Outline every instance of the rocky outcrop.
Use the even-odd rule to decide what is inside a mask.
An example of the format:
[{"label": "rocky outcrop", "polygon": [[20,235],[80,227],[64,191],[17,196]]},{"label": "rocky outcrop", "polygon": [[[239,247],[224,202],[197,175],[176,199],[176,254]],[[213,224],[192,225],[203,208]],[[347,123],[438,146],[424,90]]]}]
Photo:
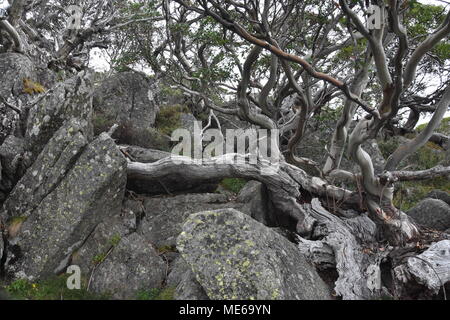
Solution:
[{"label": "rocky outcrop", "polygon": [[165,263],[148,242],[137,234],[134,233],[122,239],[114,248],[109,255],[101,262],[93,273],[92,278],[92,288],[95,292],[111,294],[114,299],[136,299],[136,296],[139,291],[160,288],[166,275],[166,271],[167,267]]},{"label": "rocky outcrop", "polygon": [[107,217],[99,224],[95,228],[79,249],[75,251],[71,258],[71,263],[80,267],[82,274],[86,275],[90,275],[97,266],[107,257],[109,252],[113,250],[120,240],[131,234],[134,230],[126,223],[128,218],[123,216],[124,210],[122,212],[113,216]]},{"label": "rocky outcrop", "polygon": [[450,194],[447,192],[440,190],[432,190],[432,191],[428,193],[425,197],[426,198],[434,199],[438,199],[443,201],[450,205]]},{"label": "rocky outcrop", "polygon": [[208,211],[191,215],[184,224],[183,231],[177,241],[177,248],[193,271],[198,281],[211,299],[330,299],[329,289],[310,264],[294,245],[278,234],[242,213],[232,209]]},{"label": "rocky outcrop", "polygon": [[156,117],[159,110],[157,82],[139,73],[133,72],[123,72],[115,75],[103,81],[99,87],[95,90],[93,102],[94,110],[94,124],[97,133],[107,130],[113,124],[119,125],[118,130],[114,133],[113,138],[118,139],[119,143],[136,145],[151,148],[168,148],[170,139],[158,133],[154,128]]},{"label": "rocky outcrop", "polygon": [[[30,98],[23,90],[23,80],[28,79],[38,82],[36,68],[32,61],[24,55],[16,53],[4,53],[0,55],[0,97],[17,108],[18,101],[25,102]],[[2,144],[6,137],[13,134],[18,130],[20,130],[19,115],[17,112],[7,107],[0,100],[0,145]]]},{"label": "rocky outcrop", "polygon": [[417,206],[408,211],[407,214],[411,217],[418,223],[423,226],[440,231],[443,231],[450,228],[450,206],[442,200],[436,199],[428,199],[423,200],[417,204]]},{"label": "rocky outcrop", "polygon": [[31,153],[28,158],[31,163],[39,154],[54,134],[62,125],[68,119],[75,118],[88,120],[89,125],[88,130],[92,131],[91,123],[92,111],[92,107],[91,100],[89,96],[91,90],[88,76],[81,72],[80,74],[57,85],[55,85],[51,92],[48,92],[30,109],[26,127],[27,150]]},{"label": "rocky outcrop", "polygon": [[[47,196],[59,185],[80,155],[80,154],[89,142],[90,138],[87,121],[82,120],[73,119],[64,124],[55,134],[27,172],[13,190],[4,205],[3,216],[4,221],[19,217],[27,218],[32,212],[42,201]],[[12,157],[4,156],[5,161]]]},{"label": "rocky outcrop", "polygon": [[[120,213],[121,206],[126,180],[125,170],[126,162],[113,141],[108,135],[103,134],[86,147],[60,182],[56,173],[52,179],[53,186],[45,192],[39,193],[43,196],[41,201],[30,200],[26,201],[31,204],[37,204],[35,208],[29,211],[26,216],[19,219],[14,219],[9,223],[20,223],[14,228],[16,234],[9,235],[7,257],[5,267],[6,272],[14,278],[24,278],[33,279],[48,276],[53,273],[61,272],[66,267],[73,252],[81,246],[85,240],[93,231],[97,225],[107,217]],[[68,159],[74,151],[73,146],[69,144],[56,159]],[[38,181],[45,178],[40,171],[29,170],[28,173]],[[57,134],[48,145],[52,146],[60,138]],[[20,216],[19,211],[8,216]],[[80,135],[80,146],[84,143]],[[34,179],[28,176],[23,179]]]},{"label": "rocky outcrop", "polygon": [[240,208],[244,205],[240,203],[232,203],[226,196],[219,194],[188,194],[171,197],[154,197],[146,198],[143,202],[145,210],[145,215],[138,228],[138,233],[142,235],[157,248],[168,247],[175,247],[176,243],[176,239],[181,232],[183,223],[191,214],[206,210],[212,210],[231,207]]}]

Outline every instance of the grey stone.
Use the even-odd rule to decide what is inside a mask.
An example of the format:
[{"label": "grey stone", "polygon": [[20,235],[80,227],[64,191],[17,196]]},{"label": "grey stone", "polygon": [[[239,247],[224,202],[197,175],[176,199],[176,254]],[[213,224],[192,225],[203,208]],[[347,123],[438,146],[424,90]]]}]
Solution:
[{"label": "grey stone", "polygon": [[183,221],[191,214],[200,211],[234,207],[239,209],[243,205],[239,203],[230,203],[225,195],[218,194],[188,194],[171,197],[160,197],[146,198],[144,202],[145,210],[145,217],[142,221],[138,229],[138,233],[142,234],[148,241],[158,248],[165,247],[175,247],[177,236],[181,233]]},{"label": "grey stone", "polygon": [[179,255],[178,256],[171,264],[170,272],[169,273],[166,280],[166,285],[169,287],[175,287],[175,288],[180,284],[184,277],[185,273],[190,271],[190,268],[184,259]]},{"label": "grey stone", "polygon": [[427,194],[425,198],[438,199],[443,201],[450,205],[450,195],[448,192],[441,190],[432,190],[431,192]]},{"label": "grey stone", "polygon": [[174,295],[174,300],[209,300],[209,299],[205,291],[199,283],[196,278],[192,271],[188,270],[188,271],[184,273],[180,282],[176,288]]},{"label": "grey stone", "polygon": [[23,80],[28,79],[33,81],[37,81],[37,71],[33,62],[25,55],[17,53],[4,53],[0,55],[0,95],[5,98],[8,98],[11,94],[16,97],[24,94],[23,89]]},{"label": "grey stone", "polygon": [[236,201],[244,204],[240,211],[244,213],[248,214],[254,219],[258,221],[267,226],[275,225],[274,224],[275,217],[273,215],[273,210],[271,205],[269,202],[269,198],[266,187],[261,183],[257,181],[249,181],[239,193],[237,197]]},{"label": "grey stone", "polygon": [[83,149],[88,143],[88,138],[86,135],[87,122],[83,120],[72,119],[64,124],[55,134],[33,164],[15,187],[5,202],[3,216],[5,220],[15,217],[28,217],[31,213],[52,190],[57,187],[64,178],[67,173],[73,166]]},{"label": "grey stone", "polygon": [[[0,56],[0,96],[11,103],[11,105],[18,106],[18,101],[25,103],[32,97],[23,92],[23,81],[26,79],[38,81],[36,69],[34,64],[27,56],[16,53],[2,53]],[[13,110],[0,103],[0,146],[6,137],[14,134],[20,127],[18,114]]]},{"label": "grey stone", "polygon": [[127,226],[121,215],[116,215],[112,217],[108,217],[96,227],[94,231],[90,234],[81,247],[72,254],[71,259],[71,263],[80,267],[82,274],[86,275],[90,275],[93,270],[102,260],[108,253],[111,250],[117,245],[120,240],[132,232]]},{"label": "grey stone", "polygon": [[112,297],[116,299],[135,299],[138,292],[144,290],[148,290],[161,287],[165,277],[166,265],[149,243],[137,234],[134,233],[122,239],[112,251],[98,267],[93,274],[92,281],[92,288],[95,292],[112,294]]},{"label": "grey stone", "polygon": [[443,231],[450,228],[450,206],[442,200],[436,199],[425,199],[420,202],[413,208],[406,213],[411,217],[418,223],[428,228],[434,229],[439,231]]},{"label": "grey stone", "polygon": [[67,80],[59,85],[55,86],[52,92],[46,95],[30,109],[26,127],[27,150],[31,152],[30,159],[37,157],[54,134],[63,124],[67,119],[76,118],[85,120],[90,124],[85,130],[85,136],[93,136],[91,124],[92,110],[92,106],[90,102],[90,82],[85,74],[81,74]]},{"label": "grey stone", "polygon": [[101,84],[94,92],[93,104],[95,113],[94,117],[96,124],[96,132],[103,131],[110,129],[102,126],[109,126],[115,123],[119,126],[118,130],[112,135],[122,144],[131,144],[146,147],[163,148],[165,149],[169,147],[170,139],[160,134],[153,128],[159,108],[158,98],[159,90],[155,81],[139,73],[133,72],[123,72],[106,79]]},{"label": "grey stone", "polygon": [[104,134],[88,145],[61,182],[54,186],[25,220],[16,236],[8,239],[8,251],[5,269],[13,278],[44,278],[52,274],[63,270],[73,252],[78,249],[99,223],[107,217],[116,215],[120,213],[126,180],[126,161],[111,138]]},{"label": "grey stone", "polygon": [[3,143],[0,147],[0,205],[5,200],[6,196],[10,193],[12,189],[23,175],[25,173],[25,169],[22,163],[22,158],[25,151],[25,143],[24,139],[13,137],[15,136],[10,135],[5,139]]},{"label": "grey stone", "polygon": [[177,248],[191,268],[210,299],[278,299],[282,300],[299,299],[309,299],[314,300],[331,299],[329,289],[324,282],[295,245],[263,225],[244,214],[233,209],[223,209],[225,210],[207,211],[193,214],[186,221],[183,227],[183,231],[177,239]]}]

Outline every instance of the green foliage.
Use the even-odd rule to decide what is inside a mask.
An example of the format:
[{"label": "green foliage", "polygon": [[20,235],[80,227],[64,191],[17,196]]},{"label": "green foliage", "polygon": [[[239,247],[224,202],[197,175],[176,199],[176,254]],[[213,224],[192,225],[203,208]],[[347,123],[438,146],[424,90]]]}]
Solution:
[{"label": "green foliage", "polygon": [[118,234],[114,235],[110,240],[110,245],[114,247],[118,245],[121,239],[121,236]]},{"label": "green foliage", "polygon": [[109,299],[109,295],[100,295],[87,291],[85,287],[83,287],[79,290],[72,290],[68,289],[66,284],[68,275],[63,275],[59,276],[56,276],[40,282],[33,283],[25,279],[19,279],[6,286],[5,289],[14,299],[23,300],[104,300]]},{"label": "green foliage", "polygon": [[96,264],[100,264],[105,260],[106,256],[106,254],[104,253],[100,253],[96,255],[95,255],[93,259],[93,263]]},{"label": "green foliage", "polygon": [[[442,120],[439,126],[435,131],[439,133],[446,134],[450,134],[450,117],[447,117]],[[426,127],[428,123],[425,123],[418,126],[417,126],[416,130],[419,132],[423,131]]]},{"label": "green foliage", "polygon": [[442,42],[438,44],[432,49],[432,53],[434,53],[438,58],[442,60],[446,60],[450,59],[450,43],[448,42]]},{"label": "green foliage", "polygon": [[224,187],[226,189],[236,194],[240,192],[242,188],[246,185],[247,181],[245,179],[237,178],[224,178],[220,183],[220,185]]},{"label": "green foliage", "polygon": [[[396,192],[394,198],[394,204],[402,210],[406,211],[412,208],[420,201],[431,191],[435,189],[446,190],[450,190],[450,182],[445,176],[424,181],[404,182],[396,184]],[[429,142],[421,148],[402,163],[401,166],[409,165],[411,170],[421,170],[430,168],[435,166],[445,159],[445,154],[441,148],[433,143]],[[386,158],[396,150],[400,143],[397,139],[389,139],[391,140],[379,142],[380,150],[385,158]],[[445,134],[450,134],[450,117],[444,119],[436,131]],[[422,131],[427,125],[426,123],[415,128],[418,132]],[[412,134],[409,138],[415,138]]]},{"label": "green foliage", "polygon": [[396,207],[404,211],[406,211],[412,208],[417,205],[417,203],[424,199],[427,194],[433,190],[437,189],[446,191],[450,189],[450,181],[444,177],[432,179],[425,181],[404,182],[396,185],[396,192],[394,198],[394,203]]},{"label": "green foliage", "polygon": [[155,288],[148,290],[142,290],[137,293],[136,299],[139,300],[174,300],[174,298],[175,288],[171,287],[166,287],[168,288],[161,289]]},{"label": "green foliage", "polygon": [[405,23],[409,37],[425,36],[429,36],[430,30],[434,30],[442,23],[445,18],[445,9],[441,6],[425,4],[419,2],[415,0],[410,0],[409,4],[410,8],[406,15],[405,19]]},{"label": "green foliage", "polygon": [[[440,148],[432,143],[428,142],[428,143],[402,162],[399,167],[402,167],[407,164],[410,165],[413,170],[423,170],[428,169],[435,166],[443,160],[445,159],[445,154],[441,152]],[[399,140],[395,139],[390,139],[386,141],[378,141],[379,148],[384,158],[386,159],[397,149],[400,144]]]},{"label": "green foliage", "polygon": [[163,134],[170,136],[174,130],[179,128],[181,125],[180,118],[183,113],[189,112],[189,110],[186,106],[178,105],[171,106],[167,106],[162,108],[158,114],[156,118],[156,126],[157,130]]},{"label": "green foliage", "polygon": [[356,57],[364,52],[367,48],[368,44],[367,39],[361,39],[357,41],[357,45],[353,47],[353,45],[345,47],[340,50],[339,51],[337,55],[337,59],[342,60],[347,60],[347,59]]}]

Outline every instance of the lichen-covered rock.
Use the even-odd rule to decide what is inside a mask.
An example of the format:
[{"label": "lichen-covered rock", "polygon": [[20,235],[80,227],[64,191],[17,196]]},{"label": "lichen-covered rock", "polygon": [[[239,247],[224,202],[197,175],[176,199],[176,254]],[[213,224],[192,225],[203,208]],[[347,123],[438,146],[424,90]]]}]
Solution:
[{"label": "lichen-covered rock", "polygon": [[82,274],[90,274],[97,264],[99,264],[106,255],[121,239],[130,234],[130,230],[124,225],[120,216],[115,216],[111,217],[108,217],[96,227],[94,231],[90,234],[81,247],[72,254],[71,259],[71,263],[80,267]]},{"label": "lichen-covered rock", "polygon": [[25,143],[24,139],[14,137],[13,135],[8,136],[0,147],[0,204],[2,203],[24,173],[25,169],[22,163],[22,157],[25,151]]},{"label": "lichen-covered rock", "polygon": [[147,291],[151,289],[160,288],[165,277],[166,269],[166,265],[149,243],[137,234],[134,233],[122,239],[105,259],[99,264],[92,277],[92,288],[95,292],[111,294],[114,299],[135,299],[139,291]]},{"label": "lichen-covered rock", "polygon": [[174,247],[176,244],[176,239],[181,232],[183,223],[188,216],[193,213],[206,210],[211,210],[234,207],[239,209],[243,205],[239,203],[230,203],[226,196],[219,194],[188,194],[171,197],[158,197],[146,198],[144,202],[145,212],[145,216],[140,225],[137,231],[141,234],[150,242],[158,248],[165,247]]},{"label": "lichen-covered rock", "polygon": [[80,74],[61,83],[55,86],[52,91],[45,94],[41,100],[30,109],[26,127],[27,150],[32,154],[28,157],[33,160],[43,149],[49,140],[67,119],[76,118],[86,120],[90,125],[86,130],[90,131],[88,135],[92,135],[91,119],[92,115],[92,105],[90,95],[91,87],[88,74]]},{"label": "lichen-covered rock", "polygon": [[170,140],[159,135],[153,127],[155,123],[156,116],[159,110],[158,99],[158,91],[157,84],[154,80],[150,79],[139,73],[133,72],[123,72],[106,79],[101,84],[94,92],[93,104],[95,113],[94,118],[94,124],[97,131],[104,131],[109,126],[115,123],[119,126],[118,130],[114,133],[113,138],[118,139],[119,143],[131,144],[146,147],[156,147],[159,143],[167,147]]},{"label": "lichen-covered rock", "polygon": [[211,299],[314,299],[330,299],[329,289],[314,269],[300,252],[295,245],[263,225],[244,214],[233,209],[218,210],[202,212],[191,215],[186,221],[183,227],[183,231],[177,239],[177,247],[193,271],[198,281]]},{"label": "lichen-covered rock", "polygon": [[0,95],[5,98],[7,98],[11,95],[17,97],[24,94],[23,89],[23,79],[30,79],[37,82],[37,71],[33,62],[25,55],[17,53],[4,53],[0,55]]},{"label": "lichen-covered rock", "polygon": [[141,215],[137,201],[127,199],[123,204],[121,212],[114,216],[108,217],[96,227],[94,231],[89,236],[82,246],[71,256],[71,263],[79,266],[83,274],[90,274],[94,268],[107,254],[112,248],[116,246],[121,239],[127,236],[135,231],[138,217]]},{"label": "lichen-covered rock", "polygon": [[[86,147],[71,169],[59,183],[53,187],[32,212],[22,222],[16,236],[8,238],[8,250],[5,268],[6,272],[14,278],[44,278],[52,274],[64,270],[72,253],[79,248],[99,223],[107,217],[116,215],[120,213],[126,180],[126,161],[111,138],[107,134],[103,134]],[[69,147],[68,152],[72,151]]]},{"label": "lichen-covered rock", "polygon": [[[31,98],[23,92],[23,79],[30,79],[34,81],[38,81],[36,68],[32,61],[27,56],[16,53],[2,53],[0,56],[0,97],[10,102],[12,105],[17,106],[18,101],[25,102]],[[9,135],[13,134],[18,127],[19,115],[13,110],[0,103],[0,144],[2,144],[5,138]]]},{"label": "lichen-covered rock", "polygon": [[450,206],[442,200],[436,199],[431,199],[427,198],[418,203],[415,207],[408,211],[407,214],[411,217],[418,223],[426,227],[440,231],[443,231],[450,228]]},{"label": "lichen-covered rock", "polygon": [[[87,131],[88,124],[85,120],[72,119],[64,124],[55,134],[36,159],[33,164],[15,187],[4,204],[3,217],[5,221],[15,217],[28,217],[31,213],[51,191],[55,189],[64,178],[67,173],[73,166],[83,149],[89,142],[90,137]],[[3,155],[0,151],[0,157]]]}]

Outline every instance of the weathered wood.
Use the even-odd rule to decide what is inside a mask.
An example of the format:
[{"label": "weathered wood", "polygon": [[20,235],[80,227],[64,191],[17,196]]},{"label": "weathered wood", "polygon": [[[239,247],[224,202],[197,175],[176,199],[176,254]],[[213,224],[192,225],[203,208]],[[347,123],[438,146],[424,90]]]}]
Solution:
[{"label": "weathered wood", "polygon": [[344,299],[355,300],[368,299],[378,297],[381,291],[380,262],[387,252],[373,252],[364,246],[365,242],[368,245],[375,243],[376,226],[365,214],[355,218],[343,220],[333,215],[322,207],[318,199],[313,199],[311,204],[305,204],[308,214],[317,222],[314,236],[322,239],[317,241],[311,241],[299,238],[299,250],[308,257],[318,269],[328,269],[332,264],[338,273],[338,278],[335,284],[335,292]]},{"label": "weathered wood", "polygon": [[432,244],[428,250],[417,256],[411,257],[407,259],[407,269],[413,276],[417,282],[424,285],[436,293],[438,293],[439,289],[446,283],[450,281],[450,240],[445,240]]}]

